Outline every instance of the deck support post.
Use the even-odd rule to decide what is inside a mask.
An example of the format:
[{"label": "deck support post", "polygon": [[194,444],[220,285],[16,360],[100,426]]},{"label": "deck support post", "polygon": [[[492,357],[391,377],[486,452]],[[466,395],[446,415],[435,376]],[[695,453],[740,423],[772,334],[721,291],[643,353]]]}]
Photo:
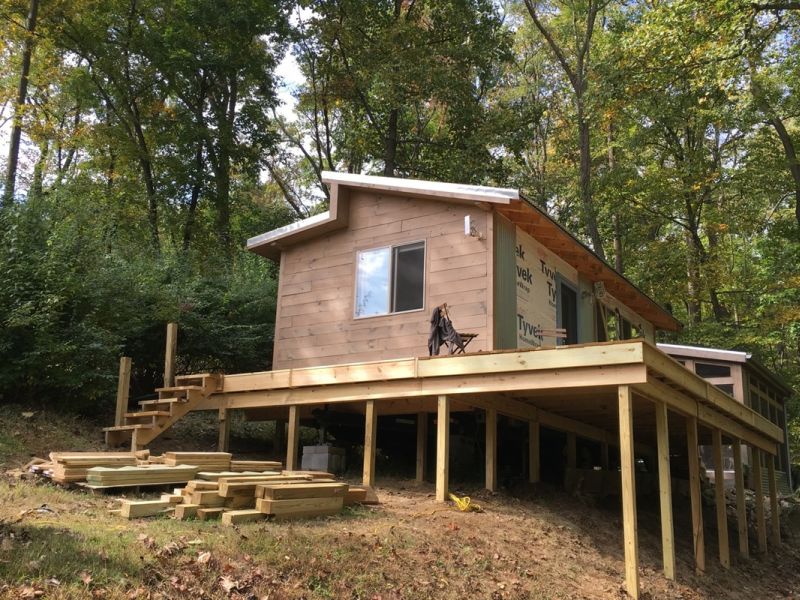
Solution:
[{"label": "deck support post", "polygon": [[220,406],[218,414],[219,424],[218,451],[221,452],[228,452],[230,439],[230,432],[231,426],[229,410],[225,406]]},{"label": "deck support post", "polygon": [[425,479],[426,472],[427,454],[428,424],[428,413],[420,411],[417,415],[416,460],[416,482],[423,482]]},{"label": "deck support post", "polygon": [[449,454],[450,432],[450,398],[445,395],[439,395],[437,402],[437,444],[436,448],[437,452],[436,465],[436,502],[445,502],[448,496],[449,474]]},{"label": "deck support post", "polygon": [[725,494],[724,470],[722,450],[722,431],[715,428],[712,432],[712,439],[715,473],[715,499],[718,539],[719,557],[721,566],[727,570],[730,566],[729,538],[728,536],[727,513]]},{"label": "deck support post", "polygon": [[633,430],[633,409],[631,389],[627,386],[618,386],[618,407],[622,498],[625,568],[626,592],[635,600],[639,598],[637,510],[636,503],[635,465]]},{"label": "deck support post", "polygon": [[705,548],[700,477],[699,471],[700,465],[698,451],[698,438],[697,417],[688,416],[686,420],[690,496],[691,502],[693,541],[696,570],[699,574],[705,571]]},{"label": "deck support post", "polygon": [[496,455],[497,445],[497,410],[493,408],[487,408],[485,412],[485,488],[490,491],[495,491],[497,480],[497,459]]},{"label": "deck support post", "polygon": [[752,472],[753,488],[755,495],[756,529],[758,544],[758,551],[762,553],[767,552],[767,537],[764,508],[764,500],[763,481],[761,461],[761,450],[752,446]]},{"label": "deck support post", "polygon": [[125,415],[128,409],[131,371],[132,367],[132,359],[129,357],[121,357],[120,360],[118,386],[116,400],[115,426],[120,426],[124,425]]},{"label": "deck support post", "polygon": [[367,400],[365,408],[365,432],[364,445],[363,468],[363,475],[362,482],[364,486],[373,487],[375,482],[376,439],[377,429],[377,412],[374,400]]},{"label": "deck support post", "polygon": [[567,466],[572,469],[575,469],[577,466],[577,435],[573,432],[567,432]]},{"label": "deck support post", "polygon": [[538,421],[529,421],[529,483],[538,483],[540,480],[540,425]]},{"label": "deck support post", "polygon": [[177,323],[167,323],[166,336],[165,360],[164,367],[164,387],[170,387],[175,385],[175,365],[177,345],[177,335],[178,327]]},{"label": "deck support post", "polygon": [[733,442],[734,469],[735,479],[736,503],[738,533],[739,551],[740,555],[745,558],[749,557],[749,548],[748,531],[747,512],[745,491],[741,441],[736,438]]},{"label": "deck support post", "polygon": [[289,407],[287,444],[286,453],[286,470],[292,471],[298,469],[300,416],[299,408],[296,404]]},{"label": "deck support post", "polygon": [[662,545],[664,577],[671,580],[675,580],[675,554],[670,463],[669,435],[668,424],[668,410],[666,404],[662,402],[656,402],[657,457],[658,467]]},{"label": "deck support post", "polygon": [[780,509],[777,486],[775,464],[775,456],[770,454],[767,461],[770,502],[771,532],[770,542],[777,548],[781,544],[780,533]]}]

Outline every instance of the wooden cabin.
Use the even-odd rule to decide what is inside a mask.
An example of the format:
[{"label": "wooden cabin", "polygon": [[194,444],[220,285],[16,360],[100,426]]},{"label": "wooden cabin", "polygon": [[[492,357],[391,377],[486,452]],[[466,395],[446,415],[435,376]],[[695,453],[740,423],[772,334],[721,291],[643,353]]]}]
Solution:
[{"label": "wooden cabin", "polygon": [[[689,370],[703,378],[782,429],[788,441],[786,404],[794,392],[782,379],[768,369],[747,352],[682,345],[659,343],[658,348],[672,357]],[[781,491],[790,494],[792,490],[791,465],[788,443],[783,443],[777,458],[776,473]],[[733,458],[731,449],[726,447],[723,457],[727,485],[733,485]],[[700,451],[713,481],[714,459],[711,448],[704,447]],[[752,472],[752,456],[746,451],[741,458]]]},{"label": "wooden cabin", "polygon": [[[473,352],[638,338],[654,342],[656,329],[678,330],[680,323],[516,190],[325,172],[322,179],[330,188],[330,211],[250,239],[247,248],[280,263],[273,368],[283,369],[425,355],[432,309],[447,302],[456,330],[478,334],[467,350]],[[559,340],[548,334],[563,328],[567,336]]]}]

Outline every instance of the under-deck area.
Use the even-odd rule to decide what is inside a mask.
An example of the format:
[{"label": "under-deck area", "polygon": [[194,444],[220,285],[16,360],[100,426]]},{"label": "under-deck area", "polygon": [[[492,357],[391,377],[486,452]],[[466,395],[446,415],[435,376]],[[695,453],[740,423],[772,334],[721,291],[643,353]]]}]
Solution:
[{"label": "under-deck area", "polygon": [[[564,462],[570,470],[580,467],[580,449],[592,448],[600,468],[613,475],[622,499],[627,590],[632,597],[639,597],[636,493],[637,460],[645,458],[653,465],[660,503],[664,576],[675,577],[675,545],[672,521],[672,489],[671,456],[683,455],[692,511],[694,560],[698,572],[705,569],[707,551],[702,517],[700,445],[710,445],[719,457],[725,445],[732,445],[734,457],[741,458],[743,445],[749,447],[754,456],[752,480],[756,493],[757,551],[766,551],[769,537],[772,545],[780,544],[774,459],[784,435],[780,428],[688,370],[643,339],[522,351],[491,352],[441,357],[417,358],[228,375],[220,379],[217,389],[192,404],[192,410],[218,410],[222,438],[229,423],[227,411],[243,409],[257,413],[260,419],[287,420],[286,469],[298,468],[300,420],[320,409],[363,415],[364,431],[363,481],[367,486],[375,482],[378,415],[416,415],[416,475],[421,481],[429,463],[435,467],[436,499],[447,500],[449,488],[451,414],[466,411],[480,411],[485,432],[485,486],[495,490],[498,478],[498,414],[527,424],[528,454],[525,461],[530,482],[539,482],[555,457],[541,453],[543,432],[557,431],[566,438]],[[729,540],[723,487],[716,492],[717,548],[712,553],[724,568],[730,566],[731,545],[743,556],[749,555],[747,515],[744,500],[744,470],[739,459],[735,470],[738,540]],[[767,532],[761,472],[762,464],[767,471],[773,519]],[[428,456],[429,427],[435,428],[435,460]]]}]

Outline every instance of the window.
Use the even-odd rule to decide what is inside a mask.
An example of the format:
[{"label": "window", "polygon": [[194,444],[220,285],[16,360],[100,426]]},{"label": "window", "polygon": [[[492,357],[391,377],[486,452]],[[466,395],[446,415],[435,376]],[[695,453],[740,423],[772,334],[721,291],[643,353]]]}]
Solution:
[{"label": "window", "polygon": [[731,371],[729,366],[710,363],[696,362],[695,369],[696,374],[704,378],[727,377],[731,377]]},{"label": "window", "polygon": [[356,318],[374,316],[422,309],[424,304],[424,275],[425,253],[424,241],[412,244],[361,251],[357,254],[355,313]]},{"label": "window", "polygon": [[578,344],[578,319],[577,290],[559,278],[558,283],[558,292],[559,300],[557,312],[557,326],[566,329],[566,338],[561,341],[562,344]]}]

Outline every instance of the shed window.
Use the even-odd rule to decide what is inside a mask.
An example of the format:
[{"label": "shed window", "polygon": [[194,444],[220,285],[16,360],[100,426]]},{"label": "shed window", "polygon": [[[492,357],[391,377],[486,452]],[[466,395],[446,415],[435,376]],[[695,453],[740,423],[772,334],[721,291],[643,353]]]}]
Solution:
[{"label": "shed window", "polygon": [[412,244],[381,248],[359,252],[357,258],[355,317],[367,317],[422,309],[424,304],[424,274],[425,252],[424,241]]},{"label": "shed window", "polygon": [[715,364],[709,363],[697,362],[695,368],[696,374],[703,378],[724,377],[730,377],[731,371],[729,366]]}]

